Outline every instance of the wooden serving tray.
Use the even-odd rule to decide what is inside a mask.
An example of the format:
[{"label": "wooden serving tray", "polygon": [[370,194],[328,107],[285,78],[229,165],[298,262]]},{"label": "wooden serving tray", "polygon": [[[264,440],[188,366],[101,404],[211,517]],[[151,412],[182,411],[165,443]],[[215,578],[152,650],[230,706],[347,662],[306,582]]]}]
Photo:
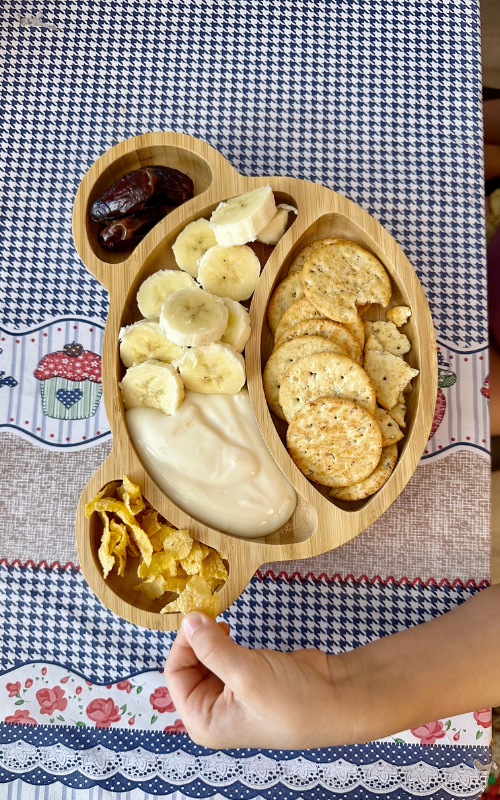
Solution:
[{"label": "wooden serving tray", "polygon": [[[83,178],[74,203],[73,234],[78,253],[88,269],[109,292],[110,304],[103,345],[103,390],[105,406],[113,437],[113,451],[87,484],[81,496],[76,516],[76,536],[80,563],[86,580],[103,603],[121,618],[150,629],[176,630],[183,616],[176,613],[159,615],[165,600],[150,601],[132,588],[138,581],[133,567],[123,579],[111,574],[105,582],[97,556],[102,528],[97,513],[87,520],[84,513],[85,504],[109,482],[127,475],[140,486],[147,501],[177,528],[189,528],[194,537],[223,553],[228,562],[229,578],[220,591],[221,609],[225,609],[238,597],[258,567],[264,562],[308,558],[342,545],[368,527],[394,502],[412,475],[425,448],[433,418],[437,389],[437,364],[434,329],[426,297],[414,269],[394,239],[374,218],[350,200],[320,185],[289,177],[242,177],[221,154],[204,142],[185,134],[160,132],[141,135],[118,144],[100,157]],[[289,228],[276,247],[253,243],[264,268],[250,306],[252,333],[245,349],[248,390],[258,426],[275,461],[296,490],[299,503],[288,524],[264,539],[243,540],[206,526],[180,509],[159,489],[142,464],[129,438],[118,384],[125,371],[119,357],[118,330],[140,318],[135,299],[138,288],[147,277],[159,269],[177,269],[170,246],[187,223],[210,214],[220,201],[269,183],[278,201],[295,205],[299,215],[289,214]],[[286,276],[291,261],[305,245],[324,237],[343,237],[357,242],[381,260],[391,278],[393,290],[391,305],[407,304],[413,312],[404,329],[413,346],[406,360],[420,371],[408,396],[407,426],[396,468],[385,486],[369,499],[348,504],[330,499],[298,471],[284,445],[285,425],[268,410],[262,383],[262,369],[273,346],[266,319],[266,306],[275,285]],[[180,169],[194,179],[195,197],[177,208],[155,226],[130,255],[106,253],[97,243],[96,228],[87,214],[93,201],[121,175],[147,164],[162,164]],[[377,305],[367,312],[366,318],[376,319],[384,314]]]}]

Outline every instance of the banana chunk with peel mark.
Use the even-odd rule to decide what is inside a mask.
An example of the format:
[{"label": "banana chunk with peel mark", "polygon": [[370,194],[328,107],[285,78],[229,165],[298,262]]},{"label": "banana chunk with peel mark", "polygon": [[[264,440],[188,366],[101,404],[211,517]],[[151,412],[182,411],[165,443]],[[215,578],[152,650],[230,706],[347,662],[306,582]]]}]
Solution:
[{"label": "banana chunk with peel mark", "polygon": [[198,276],[198,265],[200,260],[207,250],[217,244],[213,230],[208,220],[202,218],[188,224],[181,232],[172,246],[173,253],[177,264],[181,270],[183,270],[195,278]]},{"label": "banana chunk with peel mark", "polygon": [[123,402],[126,409],[145,406],[159,410],[168,415],[173,414],[182,402],[184,398],[184,385],[181,377],[173,366],[162,361],[150,360],[128,368],[120,386]]},{"label": "banana chunk with peel mark", "polygon": [[250,298],[256,287],[260,274],[261,265],[258,258],[251,248],[245,245],[231,246],[224,246],[218,245],[209,249],[200,260],[198,274],[198,280],[205,290],[220,297],[228,297],[233,300],[240,301]]},{"label": "banana chunk with peel mark", "polygon": [[224,296],[222,299],[228,311],[228,321],[226,329],[221,339],[221,343],[226,343],[234,347],[237,352],[242,353],[251,333],[250,315],[247,310],[238,302]]},{"label": "banana chunk with peel mark", "polygon": [[180,289],[189,288],[195,288],[196,284],[193,278],[185,272],[178,270],[161,270],[153,274],[142,283],[137,294],[137,302],[139,310],[143,317],[154,320],[158,319],[162,305],[168,298],[172,294]]},{"label": "banana chunk with peel mark", "polygon": [[154,320],[141,320],[131,325],[123,328],[119,331],[120,351],[120,357],[126,368],[130,367],[148,360],[157,360],[169,363],[183,355],[184,348],[172,342],[162,333],[158,321]]},{"label": "banana chunk with peel mark", "polygon": [[216,343],[210,345],[191,348],[175,365],[178,369],[188,390],[202,394],[237,394],[245,384],[245,362],[243,356],[228,344]]},{"label": "banana chunk with peel mark", "polygon": [[226,330],[229,314],[223,300],[199,288],[187,288],[175,292],[166,300],[161,309],[159,323],[161,329],[168,339],[181,346],[195,346],[207,345],[219,340]]},{"label": "banana chunk with peel mark", "polygon": [[268,225],[276,212],[276,206],[274,196],[270,185],[256,189],[219,204],[211,216],[210,221],[217,243],[225,246],[242,245],[255,240],[260,232]]},{"label": "banana chunk with peel mark", "polygon": [[293,212],[296,216],[298,212],[296,208],[287,204],[278,205],[276,213],[266,227],[261,231],[257,237],[257,240],[263,243],[271,245],[277,244],[284,234],[286,230],[288,222],[289,212]]}]

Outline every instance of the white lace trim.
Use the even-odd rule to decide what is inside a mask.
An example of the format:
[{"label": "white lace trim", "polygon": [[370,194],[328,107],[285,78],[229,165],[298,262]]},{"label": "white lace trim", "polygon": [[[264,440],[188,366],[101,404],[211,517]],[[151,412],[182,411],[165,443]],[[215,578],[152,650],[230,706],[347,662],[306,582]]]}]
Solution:
[{"label": "white lace trim", "polygon": [[465,798],[484,790],[489,767],[477,763],[474,769],[463,764],[451,767],[436,767],[421,761],[413,765],[396,766],[380,760],[367,765],[355,765],[341,758],[332,763],[315,763],[301,756],[285,761],[276,761],[261,754],[245,758],[239,758],[220,753],[198,756],[179,750],[166,754],[156,754],[139,747],[129,752],[115,752],[100,745],[84,751],[75,751],[61,744],[39,748],[23,740],[0,746],[0,765],[9,772],[23,775],[39,767],[53,776],[67,775],[77,770],[89,779],[99,780],[109,778],[118,773],[129,780],[137,782],[158,778],[174,786],[184,787],[195,779],[214,788],[228,786],[237,781],[252,789],[261,790],[281,784],[290,789],[306,791],[318,787],[341,793],[362,787],[371,792],[385,793],[401,789],[423,797],[443,788],[455,798]]}]

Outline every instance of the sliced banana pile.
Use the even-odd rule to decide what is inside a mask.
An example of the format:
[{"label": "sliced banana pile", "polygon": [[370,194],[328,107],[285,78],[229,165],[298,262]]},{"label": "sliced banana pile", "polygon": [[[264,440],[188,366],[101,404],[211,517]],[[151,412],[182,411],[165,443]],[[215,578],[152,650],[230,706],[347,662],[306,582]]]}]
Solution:
[{"label": "sliced banana pile", "polygon": [[137,294],[138,308],[144,319],[120,330],[120,356],[127,370],[120,387],[125,408],[144,406],[155,408],[168,415],[173,414],[184,399],[184,390],[207,394],[236,394],[245,385],[245,362],[242,354],[251,332],[249,312],[239,303],[249,299],[255,290],[260,274],[260,260],[247,243],[257,240],[270,245],[276,244],[286,231],[290,213],[298,213],[293,206],[282,204],[277,207],[271,187],[265,186],[219,204],[209,220],[202,218],[190,223],[181,231],[171,249],[179,270],[162,270],[153,274],[142,283]]}]

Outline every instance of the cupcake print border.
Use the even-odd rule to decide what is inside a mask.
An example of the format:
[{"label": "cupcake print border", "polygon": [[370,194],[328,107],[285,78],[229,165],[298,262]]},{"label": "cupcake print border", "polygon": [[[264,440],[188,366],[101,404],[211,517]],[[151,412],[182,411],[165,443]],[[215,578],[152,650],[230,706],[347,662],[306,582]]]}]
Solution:
[{"label": "cupcake print border", "polygon": [[24,331],[14,332],[0,328],[0,372],[10,376],[10,380],[0,385],[0,430],[10,431],[50,449],[79,449],[93,445],[111,435],[102,400],[101,352],[104,329],[102,324],[91,319],[78,317],[64,317]]}]

